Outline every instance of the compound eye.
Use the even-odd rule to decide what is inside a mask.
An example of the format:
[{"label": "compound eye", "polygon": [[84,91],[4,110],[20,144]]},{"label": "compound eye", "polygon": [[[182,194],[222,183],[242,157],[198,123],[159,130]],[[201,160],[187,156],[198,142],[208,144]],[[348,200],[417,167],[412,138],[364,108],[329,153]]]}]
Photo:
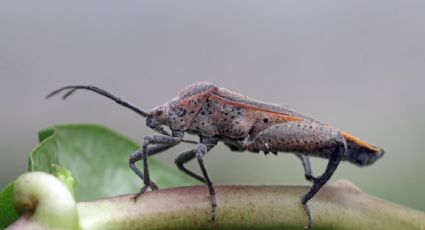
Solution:
[{"label": "compound eye", "polygon": [[159,116],[163,115],[163,110],[161,109],[157,109],[155,113],[156,116]]}]

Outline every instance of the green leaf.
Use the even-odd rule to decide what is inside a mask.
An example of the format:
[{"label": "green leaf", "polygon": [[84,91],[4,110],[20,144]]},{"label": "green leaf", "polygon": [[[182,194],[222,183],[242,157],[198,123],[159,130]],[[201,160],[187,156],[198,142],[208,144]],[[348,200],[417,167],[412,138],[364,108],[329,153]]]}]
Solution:
[{"label": "green leaf", "polygon": [[13,183],[9,183],[0,193],[0,229],[4,229],[5,228],[17,219],[19,216],[14,206],[12,198],[13,198]]},{"label": "green leaf", "polygon": [[[53,174],[55,170],[53,165],[58,165],[70,171],[74,176],[76,181],[75,188],[75,197],[77,201],[85,201],[124,194],[138,192],[143,183],[141,179],[137,177],[129,167],[128,161],[130,154],[137,150],[139,146],[131,140],[116,133],[109,129],[95,125],[60,125],[45,130],[41,130],[39,134],[40,145],[35,148],[31,154],[29,161],[29,171],[44,171]],[[149,159],[149,167],[152,180],[156,182],[160,188],[169,187],[198,184],[195,180],[179,171],[175,169],[171,169],[161,164],[154,159]]]}]

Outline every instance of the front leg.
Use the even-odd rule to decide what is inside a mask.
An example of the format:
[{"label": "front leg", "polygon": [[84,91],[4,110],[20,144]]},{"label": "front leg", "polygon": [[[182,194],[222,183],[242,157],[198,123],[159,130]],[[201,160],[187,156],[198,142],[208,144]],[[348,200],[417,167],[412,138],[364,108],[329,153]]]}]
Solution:
[{"label": "front leg", "polygon": [[[162,152],[180,143],[181,141],[181,137],[176,137],[168,136],[160,134],[153,134],[155,135],[145,136],[144,141],[142,148],[131,154],[129,161],[130,168],[143,180],[144,186],[140,189],[139,193],[135,197],[136,199],[142,194],[149,188],[153,190],[157,190],[158,188],[156,184],[150,180],[148,165],[148,156],[153,155],[157,153]],[[136,167],[135,163],[140,160],[143,160],[143,173]]]}]

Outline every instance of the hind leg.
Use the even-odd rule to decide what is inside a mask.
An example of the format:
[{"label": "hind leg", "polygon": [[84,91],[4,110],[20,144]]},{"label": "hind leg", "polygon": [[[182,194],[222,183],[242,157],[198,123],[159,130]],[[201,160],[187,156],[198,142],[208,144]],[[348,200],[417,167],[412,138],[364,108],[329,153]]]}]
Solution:
[{"label": "hind leg", "polygon": [[341,139],[341,143],[337,146],[329,158],[329,160],[326,168],[324,173],[320,176],[316,178],[312,177],[313,185],[309,190],[308,192],[304,194],[301,198],[301,202],[306,213],[308,217],[308,223],[307,228],[310,229],[312,225],[312,220],[309,207],[308,207],[307,203],[321,188],[331,177],[335,171],[341,160],[346,150],[346,144],[344,140],[345,139]]},{"label": "hind leg", "polygon": [[316,178],[311,176],[311,170],[309,166],[309,162],[305,159],[301,158],[303,162],[306,174],[313,182],[312,187],[301,198],[301,202],[308,218],[307,228],[311,228],[312,224],[312,220],[310,210],[307,204],[309,200],[313,197],[330,178],[333,174],[340,162],[346,150],[346,144],[345,140],[338,131],[322,124],[311,122],[304,122],[290,122],[277,124],[269,127],[254,137],[250,137],[252,141],[247,144],[247,150],[255,152],[261,151],[270,152],[291,152],[328,158],[329,160],[326,170],[322,175]]},{"label": "hind leg", "polygon": [[304,175],[306,179],[307,180],[311,182],[316,178],[312,175],[312,171],[310,162],[309,157],[301,154],[296,154],[297,157],[301,160],[304,170]]}]

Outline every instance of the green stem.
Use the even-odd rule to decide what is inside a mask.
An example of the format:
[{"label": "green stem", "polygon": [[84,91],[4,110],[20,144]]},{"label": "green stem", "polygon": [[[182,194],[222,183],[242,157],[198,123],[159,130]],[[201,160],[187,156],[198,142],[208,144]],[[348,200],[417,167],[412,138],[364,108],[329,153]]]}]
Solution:
[{"label": "green stem", "polygon": [[[209,221],[211,209],[209,201],[208,191],[205,186],[193,186],[168,189],[145,193],[137,201],[133,201],[133,195],[127,195],[89,202],[82,202],[77,204],[79,222],[82,229],[224,229],[303,229],[307,221],[306,216],[300,204],[300,195],[307,191],[308,186],[216,186],[218,203],[217,214],[217,219],[214,224]],[[313,229],[425,229],[425,213],[414,210],[365,194],[347,180],[325,186],[309,203],[313,218]]]}]

